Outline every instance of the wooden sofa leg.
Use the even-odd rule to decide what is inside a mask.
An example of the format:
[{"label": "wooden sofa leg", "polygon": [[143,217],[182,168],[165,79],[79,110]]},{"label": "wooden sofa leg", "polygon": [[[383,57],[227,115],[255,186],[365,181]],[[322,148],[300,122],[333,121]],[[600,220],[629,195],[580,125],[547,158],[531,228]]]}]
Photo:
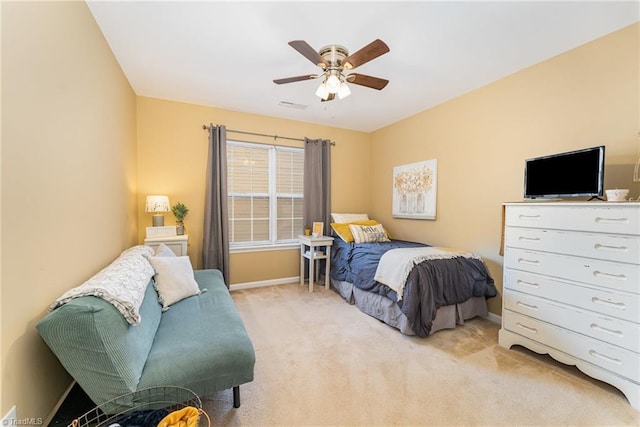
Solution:
[{"label": "wooden sofa leg", "polygon": [[234,408],[239,408],[240,406],[240,393],[239,386],[235,386],[234,388],[233,386],[233,404]]}]

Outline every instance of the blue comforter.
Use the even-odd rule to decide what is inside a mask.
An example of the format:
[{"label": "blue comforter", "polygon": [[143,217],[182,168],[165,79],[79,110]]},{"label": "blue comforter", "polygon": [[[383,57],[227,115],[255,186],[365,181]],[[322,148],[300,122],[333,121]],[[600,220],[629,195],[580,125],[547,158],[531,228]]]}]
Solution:
[{"label": "blue comforter", "polygon": [[[429,246],[421,243],[398,240],[391,240],[390,242],[372,243],[348,243],[336,236],[332,249],[331,272],[331,277],[335,279],[352,283],[359,288],[371,292],[380,293],[386,295],[389,291],[395,294],[392,290],[374,280],[374,278],[379,261],[383,254],[389,250],[397,248],[422,247]],[[397,300],[394,294],[393,299]]]},{"label": "blue comforter", "polygon": [[438,308],[448,305],[461,303],[474,296],[495,297],[497,293],[494,282],[482,260],[466,258],[441,259],[424,261],[414,267],[408,277],[405,286],[403,298],[399,302],[395,291],[374,280],[379,260],[384,253],[390,249],[429,246],[421,243],[398,240],[380,243],[348,243],[336,237],[332,251],[332,260],[331,277],[337,280],[346,281],[363,290],[385,296],[396,302],[409,321],[412,328],[418,336],[428,336]]}]

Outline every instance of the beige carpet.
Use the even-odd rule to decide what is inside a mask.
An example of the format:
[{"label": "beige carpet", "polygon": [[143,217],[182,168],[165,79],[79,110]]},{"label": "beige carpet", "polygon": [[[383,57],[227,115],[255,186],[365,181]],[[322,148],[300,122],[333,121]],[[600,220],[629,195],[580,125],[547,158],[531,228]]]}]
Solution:
[{"label": "beige carpet", "polygon": [[453,330],[440,331],[427,338],[409,337],[361,312],[354,306],[348,304],[335,292],[316,287],[314,294],[305,287],[293,284],[231,292],[254,344],[257,358],[254,381],[240,387],[242,406],[237,409],[232,408],[232,391],[219,392],[203,404],[214,426],[232,425],[253,426],[430,426],[600,425],[640,425],[640,411],[633,410],[622,393],[607,384],[591,379],[573,367],[566,366],[517,346],[510,350],[499,347],[497,341],[499,326],[483,318],[476,318]]}]

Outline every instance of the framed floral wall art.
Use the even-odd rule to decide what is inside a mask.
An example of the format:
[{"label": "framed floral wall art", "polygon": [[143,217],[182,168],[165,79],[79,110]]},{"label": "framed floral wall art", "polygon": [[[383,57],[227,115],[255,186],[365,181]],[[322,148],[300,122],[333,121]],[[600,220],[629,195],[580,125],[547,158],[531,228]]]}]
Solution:
[{"label": "framed floral wall art", "polygon": [[437,162],[435,159],[425,161],[397,166],[393,170],[393,186],[392,213],[393,217],[415,219],[436,219]]}]

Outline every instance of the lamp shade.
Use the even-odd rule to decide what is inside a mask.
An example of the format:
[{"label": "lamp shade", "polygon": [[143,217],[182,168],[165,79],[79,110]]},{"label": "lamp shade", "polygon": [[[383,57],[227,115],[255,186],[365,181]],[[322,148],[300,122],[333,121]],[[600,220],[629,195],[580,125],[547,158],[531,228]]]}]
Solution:
[{"label": "lamp shade", "polygon": [[325,83],[327,89],[329,93],[335,94],[339,91],[341,81],[340,81],[339,77],[334,74],[330,74]]},{"label": "lamp shade", "polygon": [[349,88],[346,84],[347,83],[342,82],[340,85],[340,87],[337,93],[339,99],[343,99],[350,95],[351,93],[350,89]]},{"label": "lamp shade", "polygon": [[323,82],[318,88],[316,92],[316,96],[320,97],[320,98],[325,100],[328,98],[329,92],[326,87],[325,83]]},{"label": "lamp shade", "polygon": [[149,195],[146,199],[146,203],[145,212],[170,212],[170,205],[168,196],[156,195]]}]

